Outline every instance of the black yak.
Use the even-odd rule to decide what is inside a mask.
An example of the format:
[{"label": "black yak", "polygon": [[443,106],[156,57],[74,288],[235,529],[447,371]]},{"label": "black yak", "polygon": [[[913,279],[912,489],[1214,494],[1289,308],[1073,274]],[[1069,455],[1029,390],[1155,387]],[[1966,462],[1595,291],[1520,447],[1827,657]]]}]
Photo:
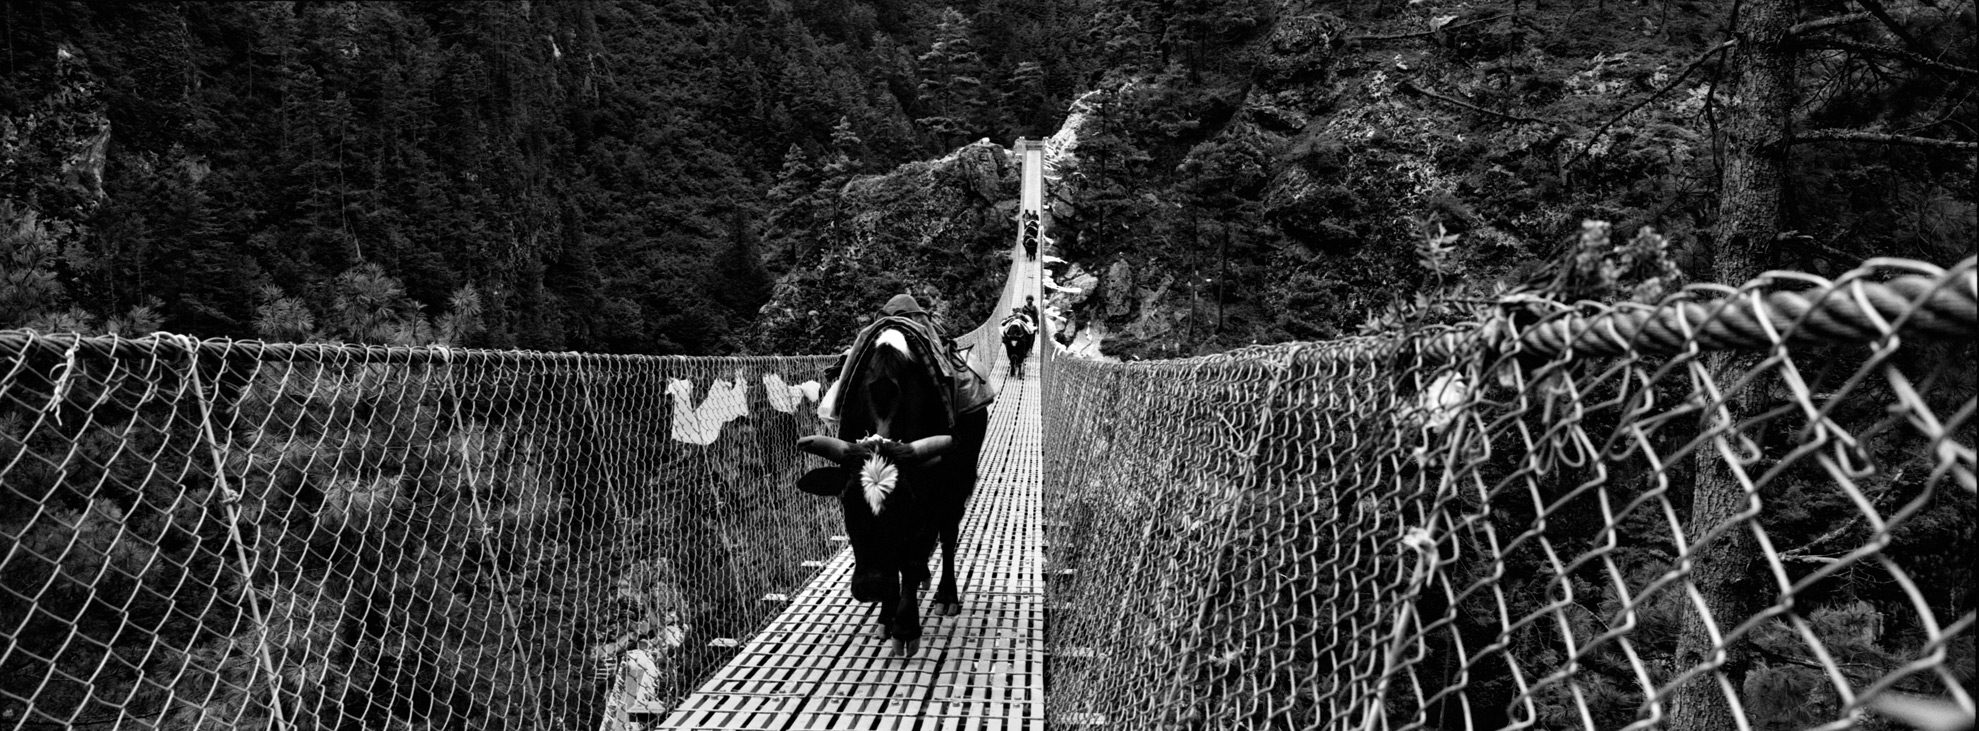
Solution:
[{"label": "black yak", "polygon": [[1035,340],[1036,326],[1032,319],[1020,308],[1013,308],[1012,315],[1005,319],[1000,326],[1002,342],[1005,348],[1009,375],[1021,378],[1024,374],[1026,361]]},{"label": "black yak", "polygon": [[833,460],[839,466],[814,470],[799,482],[806,492],[839,497],[855,561],[850,590],[857,601],[881,603],[878,621],[897,654],[915,654],[922,631],[918,611],[919,590],[931,578],[927,566],[937,540],[943,549],[942,572],[931,611],[952,617],[962,610],[954,563],[960,523],[975,486],[977,467],[990,413],[986,403],[957,415],[950,377],[944,374],[942,348],[921,324],[906,318],[888,316],[867,329],[854,346],[837,388],[838,437],[814,436],[799,440],[803,450]]}]

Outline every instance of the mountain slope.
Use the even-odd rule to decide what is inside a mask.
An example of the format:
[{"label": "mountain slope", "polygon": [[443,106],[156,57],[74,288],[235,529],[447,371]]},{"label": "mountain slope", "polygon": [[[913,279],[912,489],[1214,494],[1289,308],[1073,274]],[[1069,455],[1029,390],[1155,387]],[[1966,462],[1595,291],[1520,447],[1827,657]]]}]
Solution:
[{"label": "mountain slope", "polygon": [[[1499,289],[1529,281],[1567,286],[1564,297],[1651,296],[1681,283],[1668,270],[1704,274],[1712,249],[1723,138],[1715,132],[1738,98],[1722,52],[1731,2],[1673,1],[1658,3],[1306,3],[1271,9],[1238,4],[1194,12],[1120,2],[1107,47],[1121,50],[1080,107],[1078,142],[1067,150],[1054,213],[1062,280],[1090,278],[1092,291],[1061,299],[1078,327],[1108,331],[1108,351],[1128,358],[1188,354],[1259,342],[1320,338],[1463,315],[1452,300],[1490,299]],[[1801,246],[1776,247],[1766,265],[1823,271],[1884,253],[1948,262],[1973,251],[1973,158],[1911,147],[1799,146],[1786,200]],[[1971,111],[1954,78],[1923,68],[1864,70],[1862,58],[1804,53],[1798,125],[1934,129],[1956,140],[1979,137],[1969,124],[1943,125]],[[1912,35],[1943,59],[1972,60],[1973,12],[1965,6],[1911,9]],[[1673,243],[1644,255],[1664,263],[1605,282],[1599,262],[1618,258],[1641,226],[1653,226]],[[1836,27],[1860,46],[1901,42],[1862,16]],[[1584,252],[1576,242],[1586,219],[1609,221],[1617,235]],[[1173,31],[1191,23],[1207,30],[1193,35]]]}]

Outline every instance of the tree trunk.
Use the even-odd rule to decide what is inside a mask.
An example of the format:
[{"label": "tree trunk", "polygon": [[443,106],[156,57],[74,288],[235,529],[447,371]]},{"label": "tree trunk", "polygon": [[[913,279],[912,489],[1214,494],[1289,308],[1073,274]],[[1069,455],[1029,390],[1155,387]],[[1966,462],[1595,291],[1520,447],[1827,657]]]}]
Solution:
[{"label": "tree trunk", "polygon": [[1225,293],[1228,274],[1227,264],[1228,260],[1227,254],[1230,237],[1229,227],[1226,223],[1222,230],[1222,236],[1218,255],[1219,259],[1217,281],[1217,317],[1215,333],[1219,335],[1223,333]]},{"label": "tree trunk", "polygon": [[1796,94],[1795,54],[1787,44],[1786,33],[1795,18],[1794,0],[1762,0],[1746,3],[1747,13],[1733,59],[1741,101],[1728,123],[1729,149],[1721,189],[1721,203],[1717,228],[1719,245],[1715,247],[1712,276],[1721,283],[1736,285],[1760,273],[1779,228],[1787,149],[1782,143],[1786,136]]},{"label": "tree trunk", "polygon": [[1199,260],[1201,241],[1200,223],[1193,201],[1190,210],[1189,279],[1191,294],[1191,305],[1189,310],[1188,329],[1185,341],[1191,349],[1191,355],[1201,350],[1196,339],[1196,330],[1199,317],[1200,289],[1201,280]]},{"label": "tree trunk", "polygon": [[[1729,124],[1729,152],[1722,183],[1716,246],[1712,248],[1711,280],[1736,287],[1760,273],[1779,229],[1787,147],[1782,144],[1792,113],[1796,87],[1794,54],[1786,39],[1796,15],[1796,0],[1748,0],[1737,31],[1739,43],[1733,60],[1742,102]],[[1693,553],[1690,578],[1710,616],[1706,618],[1687,606],[1675,656],[1677,673],[1716,661],[1721,648],[1725,654],[1717,672],[1701,676],[1672,693],[1669,728],[1678,731],[1706,731],[1739,727],[1718,678],[1722,675],[1735,691],[1742,687],[1749,660],[1744,641],[1733,641],[1720,648],[1712,640],[1712,630],[1727,631],[1748,617],[1753,598],[1749,579],[1757,550],[1748,525],[1737,525]],[[1758,498],[1748,493],[1738,467],[1717,449],[1708,446],[1698,451],[1687,535],[1692,539],[1732,522]],[[1707,370],[1720,388],[1727,388],[1760,362],[1757,353],[1719,352],[1706,355]],[[1764,379],[1756,379],[1741,392],[1723,392],[1722,418],[1732,425],[1752,414],[1753,392],[1763,390]],[[1702,429],[1720,426],[1716,413],[1705,413]]]}]

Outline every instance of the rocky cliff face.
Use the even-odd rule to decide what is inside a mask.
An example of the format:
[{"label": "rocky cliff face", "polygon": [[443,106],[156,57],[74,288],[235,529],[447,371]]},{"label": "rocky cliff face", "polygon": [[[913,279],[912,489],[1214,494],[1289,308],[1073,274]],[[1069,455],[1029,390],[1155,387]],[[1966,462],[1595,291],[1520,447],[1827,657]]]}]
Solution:
[{"label": "rocky cliff face", "polygon": [[1007,149],[984,140],[961,148],[939,160],[909,163],[886,174],[857,178],[840,190],[833,206],[842,213],[837,222],[816,232],[818,258],[779,279],[771,300],[761,311],[754,350],[775,353],[820,353],[841,349],[890,296],[904,292],[914,295],[927,309],[945,318],[956,333],[970,328],[989,317],[1004,279],[1018,195],[1016,169]]}]

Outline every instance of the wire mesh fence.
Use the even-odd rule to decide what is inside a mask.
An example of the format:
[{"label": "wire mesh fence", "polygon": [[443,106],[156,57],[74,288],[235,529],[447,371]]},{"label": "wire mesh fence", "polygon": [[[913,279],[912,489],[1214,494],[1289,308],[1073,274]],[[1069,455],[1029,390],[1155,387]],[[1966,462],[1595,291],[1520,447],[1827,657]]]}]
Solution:
[{"label": "wire mesh fence", "polygon": [[[1054,648],[1048,705],[1057,722],[1128,728],[1881,728],[1972,715],[1975,264],[1945,270],[1888,261],[1830,282],[1781,274],[1737,289],[1699,289],[1655,307],[1526,308],[1466,326],[1145,364],[1046,360]],[[838,516],[786,488],[807,465],[792,445],[818,427],[812,407],[830,358],[650,358],[62,336],[0,332],[0,538],[0,728],[589,728],[616,710],[662,709],[729,653],[714,640],[745,636],[777,607],[760,598],[794,588],[831,549]]]},{"label": "wire mesh fence", "polygon": [[661,710],[731,652],[715,640],[744,636],[778,608],[762,597],[796,588],[835,547],[837,515],[788,488],[808,465],[793,444],[817,429],[815,403],[828,357],[660,358],[211,341],[60,336],[0,331],[0,627],[0,728],[595,728],[609,711]]},{"label": "wire mesh fence", "polygon": [[1053,574],[1049,714],[1056,723],[1114,728],[1641,729],[1953,728],[1972,719],[1975,401],[1979,332],[1973,259],[1949,269],[1882,259],[1833,281],[1776,273],[1739,288],[1695,287],[1656,306],[1520,304],[1466,325],[1328,342],[1279,345],[1186,360],[1121,364],[1053,357],[1046,362],[1047,513]]}]

